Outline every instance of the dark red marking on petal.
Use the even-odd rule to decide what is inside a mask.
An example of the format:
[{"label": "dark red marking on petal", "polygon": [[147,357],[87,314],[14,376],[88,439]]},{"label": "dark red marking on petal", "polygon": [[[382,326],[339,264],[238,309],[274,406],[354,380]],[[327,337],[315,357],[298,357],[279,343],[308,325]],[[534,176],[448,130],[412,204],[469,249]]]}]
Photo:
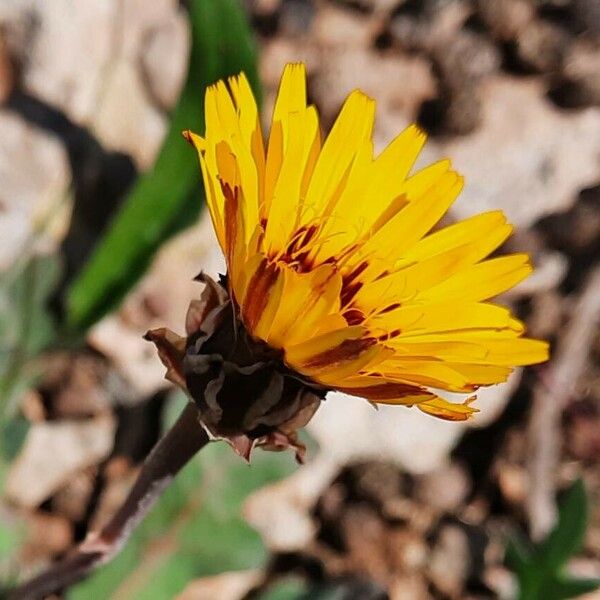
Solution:
[{"label": "dark red marking on petal", "polygon": [[377,343],[375,338],[370,337],[351,340],[346,340],[334,348],[313,356],[302,365],[306,368],[321,368],[358,358],[362,353]]},{"label": "dark red marking on petal", "polygon": [[363,282],[355,282],[348,285],[343,285],[340,297],[342,306],[348,306],[353,299],[363,286]]},{"label": "dark red marking on petal", "polygon": [[300,246],[306,246],[314,237],[318,231],[319,230],[319,226],[315,225],[311,225],[310,227],[306,228],[306,231],[302,240]]},{"label": "dark red marking on petal", "polygon": [[349,326],[363,324],[365,317],[364,313],[360,310],[356,308],[352,308],[347,310],[342,314]]},{"label": "dark red marking on petal", "polygon": [[395,329],[393,330],[385,333],[378,337],[378,341],[383,342],[387,341],[391,339],[400,335],[402,331],[400,330],[402,329]]},{"label": "dark red marking on petal", "polygon": [[379,314],[384,314],[392,311],[402,306],[401,303],[397,302],[389,305],[379,311]]},{"label": "dark red marking on petal", "polygon": [[370,400],[385,400],[400,399],[411,395],[420,394],[427,394],[426,390],[420,387],[402,383],[394,382],[386,382],[368,387],[350,387],[338,388],[339,390],[352,395],[361,396]]},{"label": "dark red marking on petal", "polygon": [[225,198],[224,214],[225,228],[225,238],[229,260],[233,259],[233,253],[236,241],[237,231],[237,215],[239,208],[239,204],[238,200],[239,194],[239,186],[233,188],[226,182],[220,179],[220,183],[223,194]]},{"label": "dark red marking on petal", "polygon": [[344,281],[348,283],[352,282],[367,269],[369,265],[369,261],[363,261],[357,266],[352,269],[349,274],[344,277]]},{"label": "dark red marking on petal", "polygon": [[301,245],[300,241],[306,230],[306,226],[303,226],[295,232],[290,241],[284,253],[284,260],[287,259],[292,260],[293,254],[298,250]]},{"label": "dark red marking on petal", "polygon": [[244,300],[243,313],[246,326],[252,332],[256,326],[266,307],[273,287],[277,280],[279,272],[279,268],[265,259],[261,263],[249,282],[246,296]]}]

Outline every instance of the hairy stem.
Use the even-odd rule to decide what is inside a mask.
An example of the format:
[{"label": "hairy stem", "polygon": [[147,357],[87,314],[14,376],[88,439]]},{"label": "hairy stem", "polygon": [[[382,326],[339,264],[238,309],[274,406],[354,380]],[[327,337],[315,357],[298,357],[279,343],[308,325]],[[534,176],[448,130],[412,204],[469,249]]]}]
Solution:
[{"label": "hairy stem", "polygon": [[111,560],[123,547],[136,527],[144,518],[182,467],[210,440],[199,422],[197,409],[190,403],[184,410],[175,424],[157,444],[146,459],[136,481],[124,503],[108,523],[98,532],[90,532],[82,543],[64,558],[33,579],[14,590],[9,596],[10,600],[33,600],[40,599],[63,589],[84,578],[100,566]]}]

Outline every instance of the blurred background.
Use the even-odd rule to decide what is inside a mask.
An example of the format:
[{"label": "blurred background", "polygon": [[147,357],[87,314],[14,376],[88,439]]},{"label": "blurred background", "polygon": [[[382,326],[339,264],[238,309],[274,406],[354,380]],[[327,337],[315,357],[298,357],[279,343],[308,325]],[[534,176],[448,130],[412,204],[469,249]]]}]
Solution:
[{"label": "blurred background", "polygon": [[477,418],[469,425],[446,423],[404,408],[374,409],[362,400],[331,394],[307,429],[308,464],[297,469],[291,455],[257,452],[249,468],[223,444],[212,444],[188,465],[114,562],[62,594],[67,598],[339,600],[505,598],[599,598],[600,572],[600,268],[600,4],[595,0],[228,0],[84,0],[0,0],[0,558],[0,588],[6,589],[63,555],[121,504],[150,448],[182,409],[186,399],[163,380],[164,371],[152,346],[140,338],[147,329],[163,325],[181,333],[187,305],[201,290],[191,279],[202,269],[214,276],[225,269],[204,209],[196,156],[179,134],[183,128],[203,132],[203,89],[218,78],[244,70],[252,81],[267,123],[284,63],[306,62],[310,94],[328,130],[345,96],[357,86],[377,100],[376,146],[378,150],[414,120],[431,134],[422,162],[448,156],[466,177],[466,188],[447,218],[448,222],[488,209],[503,208],[517,229],[503,251],[530,251],[537,273],[503,298],[528,324],[530,335],[552,340],[552,362],[514,374],[508,383],[481,391]]}]

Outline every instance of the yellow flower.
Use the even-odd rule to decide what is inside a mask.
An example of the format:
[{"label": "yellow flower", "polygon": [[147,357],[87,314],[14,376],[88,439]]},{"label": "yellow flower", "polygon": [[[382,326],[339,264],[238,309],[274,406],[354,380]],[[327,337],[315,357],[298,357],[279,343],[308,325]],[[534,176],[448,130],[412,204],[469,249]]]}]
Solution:
[{"label": "yellow flower", "polygon": [[305,66],[291,63],[283,72],[267,144],[263,140],[258,109],[244,74],[213,84],[206,92],[206,136],[185,132],[198,151],[209,210],[228,268],[228,288],[238,315],[250,336],[279,351],[286,366],[309,382],[381,403],[415,405],[425,412],[445,419],[464,420],[474,412],[471,395],[462,403],[452,403],[438,396],[439,390],[471,394],[479,387],[505,381],[514,366],[538,363],[548,359],[547,343],[523,337],[524,327],[505,307],[485,301],[514,286],[533,271],[527,255],[521,253],[486,259],[513,231],[501,211],[488,212],[431,232],[461,191],[463,180],[445,159],[414,173],[410,172],[425,141],[425,134],[415,126],[408,127],[374,158],[372,136],[375,102],[360,91],[351,92],[327,138],[322,139],[316,107],[307,104]]}]

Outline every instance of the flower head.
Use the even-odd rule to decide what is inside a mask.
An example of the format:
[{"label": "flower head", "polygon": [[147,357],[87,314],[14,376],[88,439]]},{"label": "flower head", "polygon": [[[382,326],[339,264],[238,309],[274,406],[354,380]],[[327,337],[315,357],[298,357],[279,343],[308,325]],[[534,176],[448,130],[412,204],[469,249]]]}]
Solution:
[{"label": "flower head", "polygon": [[[304,65],[289,64],[283,73],[267,142],[263,137],[257,106],[244,74],[213,84],[206,92],[206,131],[204,137],[185,132],[198,151],[209,210],[228,268],[226,287],[234,316],[252,342],[270,350],[283,371],[319,391],[338,390],[379,403],[414,405],[426,413],[450,420],[464,420],[474,412],[472,394],[480,387],[505,381],[514,366],[542,362],[548,358],[547,343],[523,337],[524,327],[506,308],[487,301],[527,277],[532,269],[527,254],[487,258],[513,231],[500,210],[485,213],[431,232],[462,189],[463,181],[446,159],[413,173],[412,168],[425,141],[424,132],[412,125],[397,136],[381,154],[374,156],[372,137],[375,102],[358,90],[348,96],[327,138],[322,138],[316,107],[307,104]],[[464,403],[452,403],[440,397],[440,391],[462,392],[469,396]]]}]

